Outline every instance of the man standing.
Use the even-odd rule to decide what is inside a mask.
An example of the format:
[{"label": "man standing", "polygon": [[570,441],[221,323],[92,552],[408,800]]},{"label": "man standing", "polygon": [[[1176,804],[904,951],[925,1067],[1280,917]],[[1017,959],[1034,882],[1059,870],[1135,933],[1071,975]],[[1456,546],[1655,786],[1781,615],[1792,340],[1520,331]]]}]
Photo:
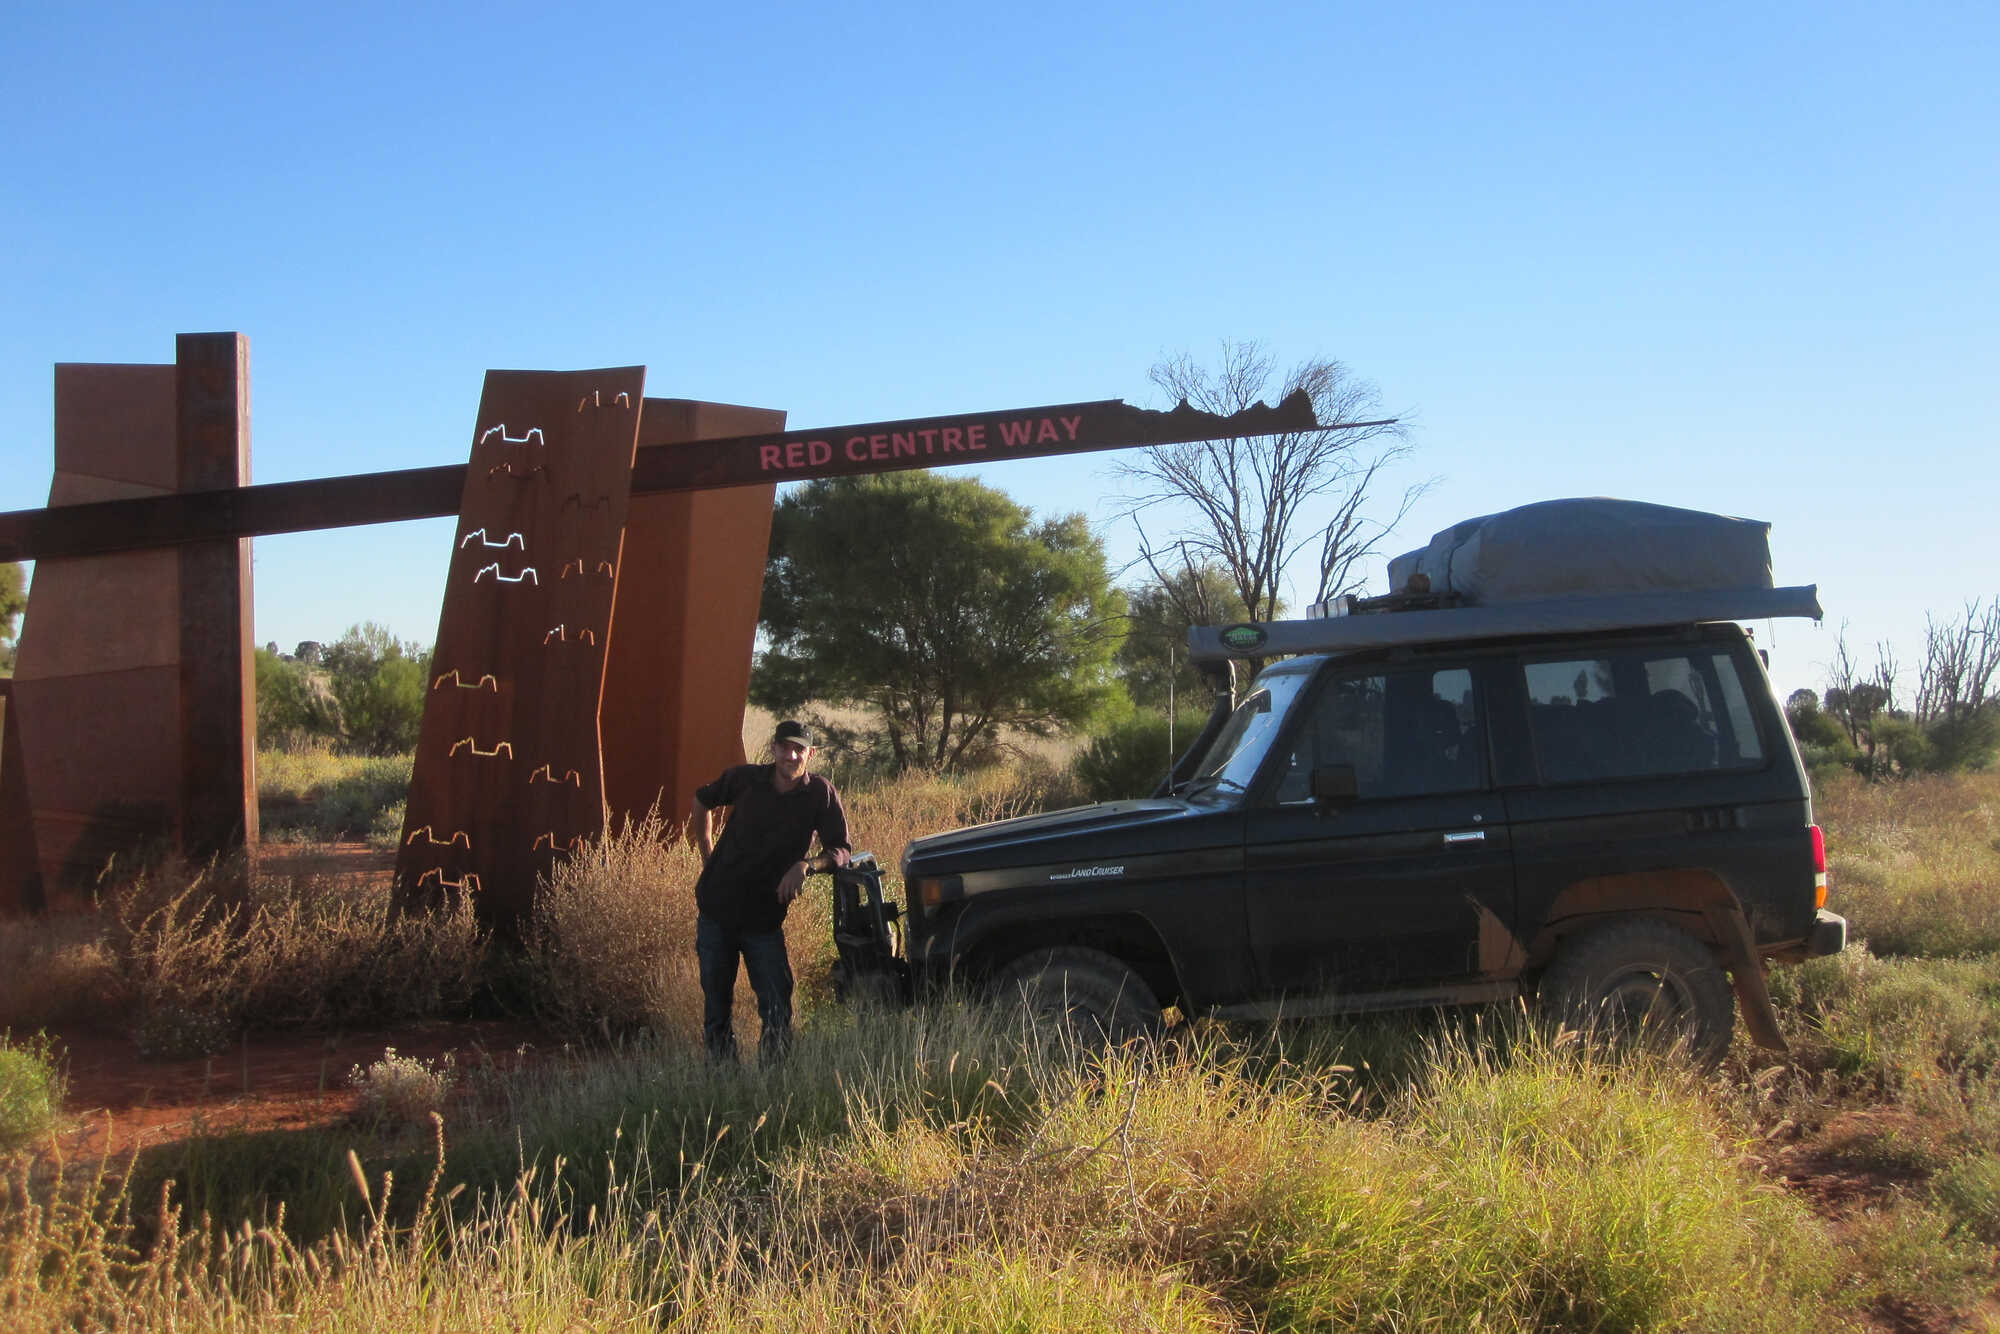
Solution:
[{"label": "man standing", "polygon": [[[704,1036],[711,1059],[735,1059],[732,1008],[739,955],[756,997],[762,1026],[760,1050],[766,1061],[783,1056],[790,1044],[793,983],[782,927],[790,902],[800,893],[806,874],[846,865],[850,849],[846,819],[839,794],[826,779],[806,770],[815,749],[810,731],[798,721],[779,722],[771,743],[771,764],[735,766],[695,792],[690,824],[705,863],[696,887],[698,914],[696,945],[704,1003]],[[733,808],[719,841],[715,838],[710,812],[719,807]],[[819,838],[820,853],[807,856],[814,834]]]}]

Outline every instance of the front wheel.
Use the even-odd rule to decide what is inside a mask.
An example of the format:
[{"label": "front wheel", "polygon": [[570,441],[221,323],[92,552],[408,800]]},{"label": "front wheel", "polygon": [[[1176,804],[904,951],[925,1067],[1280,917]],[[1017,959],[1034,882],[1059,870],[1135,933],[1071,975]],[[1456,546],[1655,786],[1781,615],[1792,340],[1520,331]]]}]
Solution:
[{"label": "front wheel", "polygon": [[1658,920],[1634,919],[1597,927],[1564,944],[1542,979],[1539,990],[1542,1006],[1576,1027],[1620,1041],[1663,1045],[1682,1044],[1702,1067],[1714,1065],[1727,1050],[1734,1027],[1734,992],[1715,953],[1691,934]]},{"label": "front wheel", "polygon": [[1156,1035],[1163,1026],[1162,1009],[1154,992],[1138,974],[1116,958],[1097,950],[1079,947],[1053,947],[1030,952],[1006,965],[995,977],[995,988],[1002,1005],[1018,1002],[1035,1025],[1087,1045],[1100,1046]]}]

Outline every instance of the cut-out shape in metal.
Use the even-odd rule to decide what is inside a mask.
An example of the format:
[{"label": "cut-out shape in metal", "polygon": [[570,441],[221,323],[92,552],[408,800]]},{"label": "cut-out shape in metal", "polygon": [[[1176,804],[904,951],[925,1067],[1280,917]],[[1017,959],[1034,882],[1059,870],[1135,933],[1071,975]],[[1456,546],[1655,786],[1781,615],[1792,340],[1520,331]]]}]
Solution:
[{"label": "cut-out shape in metal", "polygon": [[540,464],[525,468],[516,468],[510,460],[490,467],[487,474],[489,478],[504,473],[509,476],[517,478],[527,478],[547,470]]},{"label": "cut-out shape in metal", "polygon": [[[596,390],[580,399],[577,411],[582,412],[586,406],[597,407],[602,407],[602,397],[601,390]],[[630,410],[630,397],[627,392],[621,391],[614,397],[614,405],[620,405]]]},{"label": "cut-out shape in metal", "polygon": [[544,764],[530,774],[529,783],[544,780],[553,783],[568,783],[581,789],[581,776],[577,770],[569,769],[560,777],[556,776],[550,764]]},{"label": "cut-out shape in metal", "polygon": [[472,755],[484,758],[496,757],[504,752],[507,759],[514,759],[512,744],[506,741],[497,742],[492,749],[481,750],[473,737],[467,736],[453,743],[448,752],[448,757],[456,755],[461,748],[470,748]]},{"label": "cut-out shape in metal", "polygon": [[470,850],[469,834],[463,830],[455,831],[448,839],[442,840],[437,839],[430,825],[426,825],[411,833],[405,846],[416,844],[420,836],[433,846],[458,846]]},{"label": "cut-out shape in metal", "polygon": [[[548,644],[553,640],[557,642],[568,642],[569,638],[565,625],[556,626],[545,634],[544,645]],[[594,647],[596,643],[595,633],[591,628],[583,627],[576,633],[576,639]]]},{"label": "cut-out shape in metal", "polygon": [[417,882],[419,887],[434,881],[440,888],[478,893],[480,889],[480,879],[476,873],[467,872],[458,880],[447,880],[441,868],[433,868],[421,873]]},{"label": "cut-out shape in metal", "polygon": [[498,561],[478,569],[473,582],[477,582],[490,573],[498,583],[517,584],[525,580],[539,586],[539,579],[534,566],[524,567],[522,571],[512,576],[502,573]]},{"label": "cut-out shape in metal", "polygon": [[476,538],[486,549],[506,549],[510,547],[525,551],[525,538],[520,532],[510,532],[505,539],[496,542],[487,537],[487,530],[482,527],[467,533],[459,544],[461,550],[469,547]]},{"label": "cut-out shape in metal", "polygon": [[480,436],[479,443],[483,445],[497,433],[503,444],[512,444],[545,446],[546,442],[541,427],[529,428],[526,433],[518,437],[507,435],[506,426],[502,423],[489,428]]},{"label": "cut-out shape in metal", "polygon": [[568,578],[572,572],[581,577],[587,574],[599,574],[615,579],[617,571],[611,562],[599,560],[594,570],[586,570],[586,561],[580,557],[572,561],[565,563],[559,575],[559,580]]},{"label": "cut-out shape in metal", "polygon": [[558,843],[554,832],[549,832],[538,836],[530,851],[547,847],[552,850],[562,849],[574,852],[581,850],[585,842],[582,835],[574,836],[565,843]]},{"label": "cut-out shape in metal", "polygon": [[434,680],[433,690],[442,689],[448,680],[458,689],[476,690],[490,687],[494,693],[498,693],[497,679],[492,673],[482,674],[477,681],[469,683],[463,680],[458,669],[455,669],[440,675]]},{"label": "cut-out shape in metal", "polygon": [[563,499],[559,506],[559,513],[573,505],[585,513],[607,509],[611,506],[611,497],[607,495],[599,495],[594,501],[585,501],[580,494],[572,494]]}]

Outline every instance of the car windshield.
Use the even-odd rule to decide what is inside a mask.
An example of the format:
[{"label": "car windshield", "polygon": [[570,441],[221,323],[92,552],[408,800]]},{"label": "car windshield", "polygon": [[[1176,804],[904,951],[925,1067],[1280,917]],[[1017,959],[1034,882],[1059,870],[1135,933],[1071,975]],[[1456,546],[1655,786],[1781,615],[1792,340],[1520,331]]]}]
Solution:
[{"label": "car windshield", "polygon": [[1282,722],[1310,674],[1294,670],[1267,673],[1259,677],[1205,753],[1191,777],[1175,787],[1178,795],[1193,797],[1208,795],[1233,803],[1240,798],[1254,776]]}]

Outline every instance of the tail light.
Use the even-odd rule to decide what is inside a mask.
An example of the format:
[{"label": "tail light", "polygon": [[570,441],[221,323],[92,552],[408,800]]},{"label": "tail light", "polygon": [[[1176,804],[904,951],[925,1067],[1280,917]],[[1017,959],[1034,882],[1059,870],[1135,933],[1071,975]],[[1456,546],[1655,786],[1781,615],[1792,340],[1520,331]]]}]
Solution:
[{"label": "tail light", "polygon": [[1825,908],[1828,884],[1826,844],[1822,828],[1815,824],[1810,829],[1814,868],[1815,908]]}]

